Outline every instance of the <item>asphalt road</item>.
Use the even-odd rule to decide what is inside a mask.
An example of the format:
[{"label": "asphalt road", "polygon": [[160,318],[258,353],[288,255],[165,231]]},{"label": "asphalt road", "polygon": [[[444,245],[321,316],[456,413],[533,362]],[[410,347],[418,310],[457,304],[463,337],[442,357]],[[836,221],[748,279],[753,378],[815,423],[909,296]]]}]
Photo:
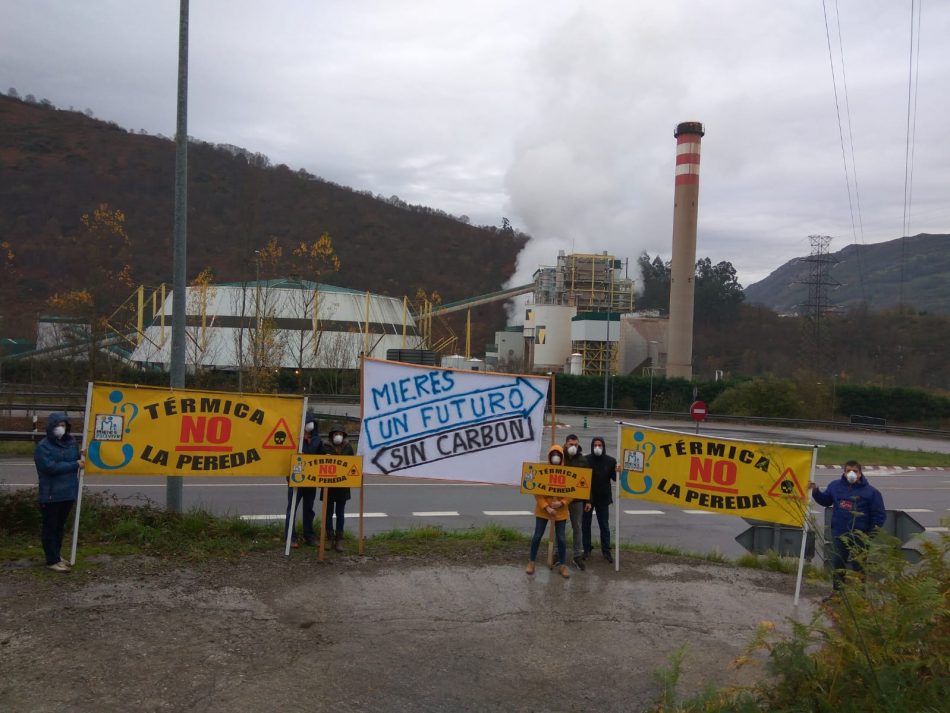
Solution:
[{"label": "asphalt road", "polygon": [[[533,531],[533,498],[519,494],[517,487],[437,482],[367,475],[364,491],[365,534],[429,524],[455,530],[479,527],[492,521],[527,533]],[[621,542],[660,544],[701,552],[718,551],[730,557],[745,552],[733,539],[747,528],[745,521],[735,517],[672,508],[641,501],[623,500],[620,532]],[[185,478],[183,500],[185,508],[202,507],[219,514],[233,514],[257,520],[282,520],[288,491],[282,478]],[[887,509],[904,510],[925,527],[936,532],[950,515],[950,470],[903,469],[867,470],[865,475],[883,493]],[[853,434],[840,432],[806,432],[783,429],[700,428],[701,434],[801,443],[850,442],[950,452],[949,442],[869,433],[857,438]],[[89,491],[109,491],[126,503],[149,500],[162,507],[165,502],[164,478],[95,476],[85,479]],[[601,418],[588,419],[588,429],[583,429],[583,420],[569,415],[559,418],[558,442],[569,433],[577,433],[587,451],[591,436],[604,435],[609,453],[616,454],[616,422]],[[0,459],[0,482],[14,488],[32,487],[37,482],[31,458]],[[355,532],[358,525],[354,516],[359,510],[359,494],[357,490],[348,506],[348,531]],[[822,487],[841,473],[836,468],[820,467],[815,478]],[[676,426],[654,422],[654,426]],[[347,413],[344,405],[337,413]]]}]

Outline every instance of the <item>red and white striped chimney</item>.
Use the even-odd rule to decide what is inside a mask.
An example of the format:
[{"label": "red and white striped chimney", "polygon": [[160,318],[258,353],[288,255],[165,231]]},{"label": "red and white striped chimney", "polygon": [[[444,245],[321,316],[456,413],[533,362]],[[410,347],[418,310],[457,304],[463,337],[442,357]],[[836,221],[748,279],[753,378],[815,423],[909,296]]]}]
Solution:
[{"label": "red and white striped chimney", "polygon": [[700,147],[704,131],[703,124],[698,122],[685,122],[678,125],[674,133],[677,143],[675,175],[670,298],[666,373],[668,377],[692,378],[692,347],[694,308],[696,245],[698,210]]}]

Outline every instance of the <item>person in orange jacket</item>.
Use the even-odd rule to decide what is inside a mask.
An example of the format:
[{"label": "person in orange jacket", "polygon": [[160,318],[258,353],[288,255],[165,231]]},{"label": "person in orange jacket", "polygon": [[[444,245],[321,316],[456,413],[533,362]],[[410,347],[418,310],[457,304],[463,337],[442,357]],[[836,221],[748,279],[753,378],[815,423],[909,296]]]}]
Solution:
[{"label": "person in orange jacket", "polygon": [[[554,521],[557,552],[557,568],[562,577],[569,578],[570,573],[566,564],[566,542],[565,529],[569,514],[569,505],[572,499],[545,495],[535,495],[536,505],[535,509],[536,525],[534,534],[531,543],[529,562],[525,572],[530,575],[534,573],[536,560],[541,541],[550,521]],[[548,451],[548,462],[554,465],[561,465],[564,461],[564,451],[561,445],[553,445]]]}]

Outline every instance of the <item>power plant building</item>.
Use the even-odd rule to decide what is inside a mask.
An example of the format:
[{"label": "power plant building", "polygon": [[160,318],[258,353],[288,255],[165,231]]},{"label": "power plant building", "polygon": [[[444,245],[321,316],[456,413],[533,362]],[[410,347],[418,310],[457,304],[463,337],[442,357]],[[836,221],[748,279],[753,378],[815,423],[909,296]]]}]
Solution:
[{"label": "power plant building", "polygon": [[[230,370],[262,363],[275,368],[321,368],[354,369],[359,367],[359,355],[365,350],[369,357],[386,358],[389,349],[418,349],[423,346],[411,313],[405,309],[403,300],[304,280],[277,279],[273,280],[217,284],[187,288],[186,364],[189,369],[202,368]],[[141,365],[168,368],[170,362],[172,297],[169,291],[162,306],[156,304],[152,317],[139,336],[130,360]]]}]

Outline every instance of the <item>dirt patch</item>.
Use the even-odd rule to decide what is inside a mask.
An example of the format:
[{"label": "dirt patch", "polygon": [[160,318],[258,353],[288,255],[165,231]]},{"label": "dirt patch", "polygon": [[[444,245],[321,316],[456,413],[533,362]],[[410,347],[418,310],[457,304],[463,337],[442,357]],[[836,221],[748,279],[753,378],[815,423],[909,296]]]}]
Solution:
[{"label": "dirt patch", "polygon": [[[297,553],[287,561],[278,552],[250,555],[231,562],[177,563],[139,557],[103,558],[84,572],[55,576],[20,567],[0,569],[0,709],[7,711],[233,711],[305,708],[316,711],[499,711],[644,710],[659,693],[652,676],[683,643],[688,647],[682,690],[696,692],[711,680],[720,685],[739,679],[730,662],[744,650],[759,620],[771,620],[779,626],[794,613],[792,577],[643,553],[624,554],[620,573],[598,558],[567,580],[542,566],[531,578],[523,573],[524,554],[521,548],[457,558],[338,556],[321,565],[311,556]],[[796,618],[809,617],[813,606],[806,597]]]}]

